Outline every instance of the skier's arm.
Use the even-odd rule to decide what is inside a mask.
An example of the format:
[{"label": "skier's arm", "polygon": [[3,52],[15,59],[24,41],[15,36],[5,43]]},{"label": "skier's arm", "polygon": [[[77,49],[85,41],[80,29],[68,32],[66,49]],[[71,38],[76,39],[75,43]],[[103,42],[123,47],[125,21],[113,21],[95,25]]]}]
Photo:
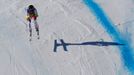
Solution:
[{"label": "skier's arm", "polygon": [[27,10],[27,16],[29,16],[28,9]]},{"label": "skier's arm", "polygon": [[35,13],[38,18],[38,13],[36,9],[35,8]]}]

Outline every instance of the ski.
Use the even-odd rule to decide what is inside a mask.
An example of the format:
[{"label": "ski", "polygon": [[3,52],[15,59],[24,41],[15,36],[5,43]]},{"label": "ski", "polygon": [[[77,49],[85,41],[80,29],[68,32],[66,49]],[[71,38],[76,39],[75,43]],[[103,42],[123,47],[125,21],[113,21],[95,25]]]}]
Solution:
[{"label": "ski", "polygon": [[38,35],[37,39],[39,40],[40,38]]},{"label": "ski", "polygon": [[[29,39],[30,43],[32,41],[32,37],[30,37]],[[38,35],[37,39],[39,40],[40,38]]]},{"label": "ski", "polygon": [[32,39],[32,38],[30,38],[29,40],[31,43]]}]

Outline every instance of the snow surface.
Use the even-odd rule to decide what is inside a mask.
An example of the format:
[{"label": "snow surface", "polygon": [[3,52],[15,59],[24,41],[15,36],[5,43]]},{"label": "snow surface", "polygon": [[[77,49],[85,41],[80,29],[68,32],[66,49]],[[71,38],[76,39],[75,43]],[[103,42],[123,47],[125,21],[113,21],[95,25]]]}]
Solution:
[{"label": "snow surface", "polygon": [[[132,74],[128,67],[124,65],[124,63],[121,52],[117,46],[113,46],[83,45],[68,45],[67,48],[68,51],[64,51],[63,46],[55,45],[54,40],[57,40],[57,43],[61,43],[60,39],[63,39],[65,43],[72,43],[70,44],[76,43],[78,44],[86,42],[101,41],[101,40],[111,42],[115,42],[103,27],[97,20],[95,16],[84,2],[83,0],[0,0],[0,35],[0,71],[0,75],[128,75]],[[134,17],[134,5],[133,7],[134,2],[131,0],[90,0],[97,3],[102,8],[119,30],[122,35],[126,36],[126,40],[130,40],[130,44],[133,48],[133,44],[134,40],[131,38],[134,37],[133,29],[134,29],[133,23]],[[33,30],[33,38],[31,42],[29,42],[29,38],[28,23],[25,19],[27,5],[33,4],[37,8],[39,16],[38,20],[37,20],[40,27],[40,38],[41,39],[37,40],[35,31],[34,26],[32,26]],[[54,46],[58,47],[56,52],[54,52]]]}]

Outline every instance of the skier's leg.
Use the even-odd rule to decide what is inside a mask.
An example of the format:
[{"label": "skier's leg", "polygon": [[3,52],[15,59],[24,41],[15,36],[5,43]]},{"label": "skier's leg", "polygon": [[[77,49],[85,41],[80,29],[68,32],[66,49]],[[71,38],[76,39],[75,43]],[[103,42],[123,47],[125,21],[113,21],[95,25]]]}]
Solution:
[{"label": "skier's leg", "polygon": [[38,36],[39,34],[39,27],[36,21],[35,20],[36,24],[35,22],[35,28]]},{"label": "skier's leg", "polygon": [[39,34],[39,26],[36,20],[36,17],[34,17],[34,21],[35,27],[37,34],[38,36]]},{"label": "skier's leg", "polygon": [[29,18],[29,26],[30,38],[32,35],[32,29],[31,24],[31,20]]}]

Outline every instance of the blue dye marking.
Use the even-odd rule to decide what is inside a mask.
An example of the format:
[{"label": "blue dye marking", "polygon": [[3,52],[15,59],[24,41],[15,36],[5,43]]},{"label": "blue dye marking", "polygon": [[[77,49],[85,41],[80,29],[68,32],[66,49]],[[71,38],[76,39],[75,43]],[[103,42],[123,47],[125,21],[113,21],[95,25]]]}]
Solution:
[{"label": "blue dye marking", "polygon": [[121,54],[125,68],[127,68],[130,72],[134,73],[134,62],[133,55],[134,57],[133,53],[132,49],[133,50],[131,46],[130,41],[126,40],[125,39],[121,34],[120,32],[110,20],[104,12],[99,6],[100,5],[98,5],[92,0],[84,0],[84,3],[89,7],[92,12],[96,17],[101,24],[106,30],[109,35],[112,36],[112,39],[117,42],[125,44],[125,46],[119,46],[119,48],[121,52]]}]

